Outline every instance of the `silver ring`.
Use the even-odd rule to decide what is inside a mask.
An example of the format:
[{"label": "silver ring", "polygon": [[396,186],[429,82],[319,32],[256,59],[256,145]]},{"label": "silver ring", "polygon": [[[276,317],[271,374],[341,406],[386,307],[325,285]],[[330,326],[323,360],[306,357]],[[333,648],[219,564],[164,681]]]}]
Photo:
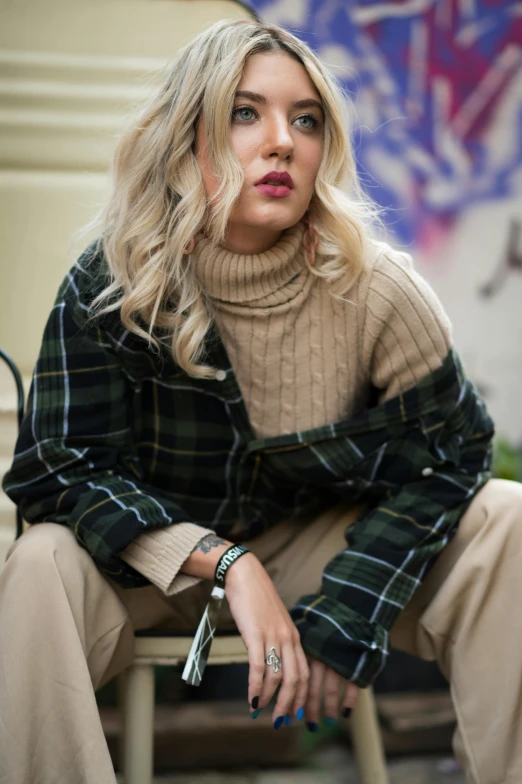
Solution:
[{"label": "silver ring", "polygon": [[270,666],[271,665],[274,673],[277,673],[281,666],[281,659],[277,654],[274,647],[272,647],[268,655],[265,660],[265,663]]}]

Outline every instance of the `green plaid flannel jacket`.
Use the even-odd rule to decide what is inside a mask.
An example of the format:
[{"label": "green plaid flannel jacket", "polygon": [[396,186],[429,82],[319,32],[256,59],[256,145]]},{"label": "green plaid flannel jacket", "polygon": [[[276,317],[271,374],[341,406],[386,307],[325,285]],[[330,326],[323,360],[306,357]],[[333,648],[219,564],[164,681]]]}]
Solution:
[{"label": "green plaid flannel jacket", "polygon": [[153,353],[142,339],[124,329],[116,312],[88,322],[87,306],[106,282],[107,269],[102,254],[88,249],[65,277],[47,323],[12,464],[2,485],[29,523],[51,521],[69,525],[101,570],[127,588],[145,585],[149,581],[117,556],[144,530],[188,520],[211,528],[224,538],[239,519],[244,542],[297,512],[325,509],[337,503],[368,502],[365,510],[346,532],[346,547],[327,564],[318,594],[304,596],[290,611],[306,651],[361,687],[368,686],[385,666],[391,626],[422,580],[433,561],[455,533],[460,516],[490,476],[493,425],[484,404],[463,369],[457,354],[451,349],[441,367],[404,394],[374,406],[345,421],[290,435],[260,439],[252,431],[236,378],[215,327],[205,346],[208,361],[221,371],[214,380],[193,379],[175,365],[167,350]]}]

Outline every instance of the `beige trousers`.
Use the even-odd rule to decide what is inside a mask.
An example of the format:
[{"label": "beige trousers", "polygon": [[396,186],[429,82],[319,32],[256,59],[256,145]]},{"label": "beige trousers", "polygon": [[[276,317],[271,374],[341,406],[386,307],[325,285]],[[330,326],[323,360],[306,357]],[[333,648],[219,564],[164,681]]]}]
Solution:
[{"label": "beige trousers", "polygon": [[[115,784],[115,777],[99,718],[94,692],[133,661],[133,629],[160,626],[182,629],[195,627],[209,592],[208,581],[168,599],[153,586],[125,591],[103,576],[68,528],[50,522],[31,526],[11,548],[0,576],[0,784]],[[522,783],[522,616],[519,603],[522,593],[522,484],[492,479],[477,495],[461,520],[454,540],[447,546],[392,630],[392,645],[428,660],[436,659],[450,684],[459,723],[454,738],[455,753],[466,769],[468,784],[518,784]],[[288,607],[304,593],[317,591],[325,563],[344,546],[344,529],[357,516],[358,509],[338,507],[314,520],[285,521],[248,544],[265,566]],[[233,624],[227,607],[221,625]]]}]

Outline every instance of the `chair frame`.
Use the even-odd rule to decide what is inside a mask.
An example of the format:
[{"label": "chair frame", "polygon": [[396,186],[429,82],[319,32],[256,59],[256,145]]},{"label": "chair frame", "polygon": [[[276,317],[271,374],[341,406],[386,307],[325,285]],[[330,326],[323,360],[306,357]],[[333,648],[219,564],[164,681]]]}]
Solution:
[{"label": "chair frame", "polygon": [[[154,666],[179,666],[185,662],[193,638],[168,630],[135,631],[135,652],[133,664],[119,676],[120,709],[123,719],[122,741],[120,749],[120,766],[123,772],[125,784],[153,784],[154,722]],[[389,782],[373,690],[370,686],[359,691],[357,706],[348,722],[360,784],[385,784]],[[241,637],[235,634],[221,634],[214,638],[207,666],[221,664],[248,663],[248,654]]]},{"label": "chair frame", "polygon": [[[22,377],[18,367],[9,355],[0,348],[0,360],[2,358],[12,373],[15,382],[17,393],[17,424],[19,429],[23,418],[25,403],[24,391]],[[23,521],[21,512],[18,506],[16,508],[16,533],[15,540],[19,538],[23,532]]]},{"label": "chair frame", "polygon": [[[136,630],[134,638],[135,646],[133,663],[118,676],[120,708],[123,721],[120,750],[120,766],[123,772],[125,784],[153,784],[154,750],[154,666],[178,666],[186,660],[193,637],[167,630]],[[356,764],[361,784],[388,784],[384,750],[378,720],[373,689],[369,688],[359,690],[357,705],[348,723],[351,734]],[[213,642],[207,665],[239,663],[248,663],[248,653],[239,634],[217,634]],[[23,417],[25,403],[22,378],[18,368],[10,356],[0,348],[0,355],[11,371],[17,388],[17,420],[19,428]],[[23,521],[21,511],[16,507],[16,540],[23,534]]]}]

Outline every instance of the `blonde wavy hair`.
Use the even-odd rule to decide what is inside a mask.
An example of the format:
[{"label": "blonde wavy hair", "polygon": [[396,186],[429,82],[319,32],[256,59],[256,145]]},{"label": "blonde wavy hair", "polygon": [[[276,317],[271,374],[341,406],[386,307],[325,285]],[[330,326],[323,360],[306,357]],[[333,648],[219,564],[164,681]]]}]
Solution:
[{"label": "blonde wavy hair", "polygon": [[[188,254],[183,253],[200,229],[216,247],[224,241],[230,213],[240,195],[245,177],[231,145],[231,115],[236,91],[248,56],[262,52],[285,52],[303,65],[322,99],[325,113],[323,155],[309,208],[310,218],[320,237],[312,273],[327,280],[332,296],[342,299],[364,268],[364,248],[378,217],[378,210],[361,191],[348,132],[350,102],[337,80],[303,42],[283,28],[254,21],[224,19],[202,32],[178,52],[155,96],[120,138],[113,161],[113,192],[97,223],[102,229],[100,241],[109,269],[111,282],[91,304],[93,315],[119,310],[123,325],[158,349],[166,342],[176,363],[193,377],[212,377],[216,371],[202,361],[205,337],[212,323],[211,311]],[[221,187],[209,205],[195,154],[196,126],[203,111],[210,163]]]}]

